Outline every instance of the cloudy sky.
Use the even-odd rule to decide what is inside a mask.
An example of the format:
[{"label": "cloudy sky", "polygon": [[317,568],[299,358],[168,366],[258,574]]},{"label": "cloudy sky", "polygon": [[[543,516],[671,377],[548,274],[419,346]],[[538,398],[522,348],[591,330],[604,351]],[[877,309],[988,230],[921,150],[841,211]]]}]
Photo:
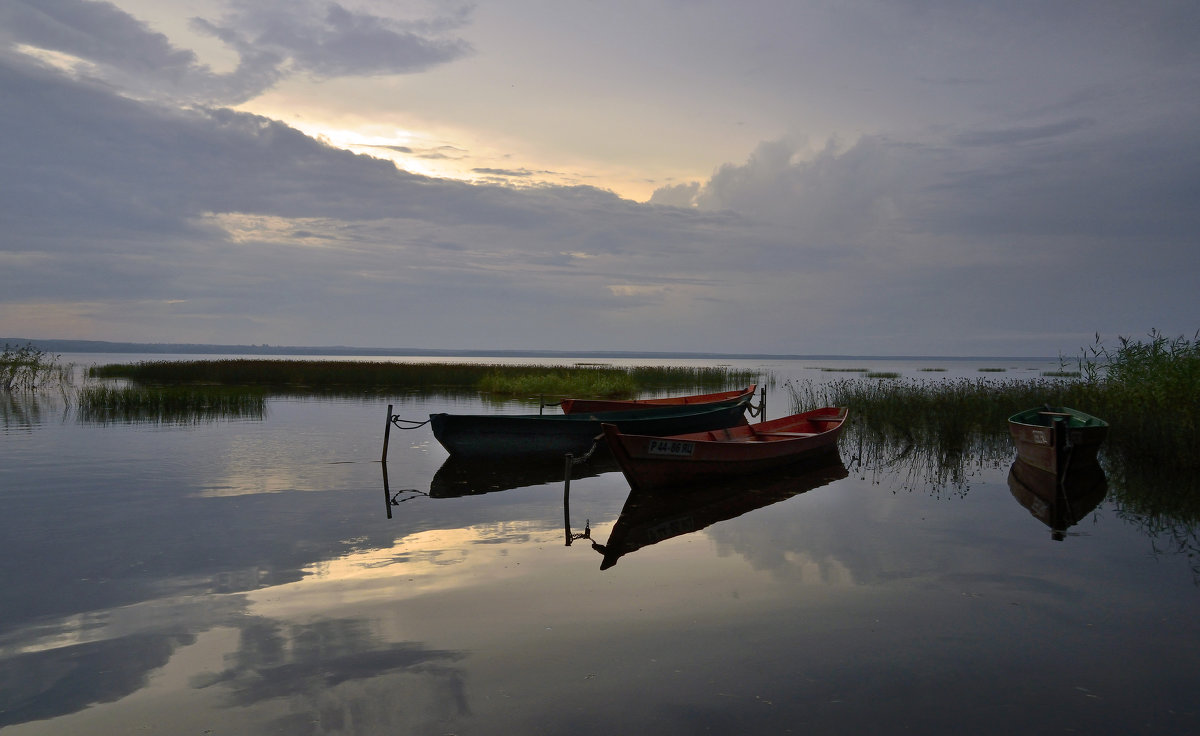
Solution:
[{"label": "cloudy sky", "polygon": [[1188,334],[1200,327],[1200,4],[1173,0],[738,0],[481,0],[475,3],[400,0],[0,0],[0,336],[128,341],[448,348],[954,355],[1072,355],[1094,335]]}]

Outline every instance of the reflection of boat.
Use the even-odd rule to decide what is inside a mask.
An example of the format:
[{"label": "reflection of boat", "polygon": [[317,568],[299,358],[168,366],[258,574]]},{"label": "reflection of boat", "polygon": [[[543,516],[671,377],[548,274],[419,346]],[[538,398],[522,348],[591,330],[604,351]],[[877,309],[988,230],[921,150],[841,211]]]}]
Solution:
[{"label": "reflection of boat", "polygon": [[601,422],[611,423],[625,431],[654,435],[668,435],[722,428],[746,423],[744,413],[752,397],[748,395],[732,405],[668,406],[637,410],[564,415],[432,414],[430,420],[434,436],[453,456],[472,457],[516,457],[543,456],[560,458],[567,453],[582,454],[588,452],[601,432]]},{"label": "reflection of boat", "polygon": [[[448,498],[487,493],[546,484],[563,482],[567,472],[562,459],[541,460],[526,458],[487,458],[481,459],[448,457],[432,477],[429,496],[436,498]],[[620,470],[611,457],[597,452],[588,462],[575,465],[569,470],[572,478],[591,477]]]},{"label": "reflection of boat", "polygon": [[630,493],[606,543],[602,545],[593,543],[593,547],[603,555],[601,570],[614,566],[620,557],[642,548],[670,538],[697,531],[719,522],[734,518],[846,477],[848,472],[836,452],[771,473],[705,484],[693,484],[683,492],[676,490],[662,492],[633,489]]},{"label": "reflection of boat", "polygon": [[1013,415],[1008,419],[1009,429],[1019,457],[1030,465],[1052,473],[1060,472],[1066,464],[1094,462],[1099,447],[1108,432],[1108,422],[1072,408],[1043,406],[1026,410]]},{"label": "reflection of boat", "polygon": [[1035,467],[1018,458],[1011,467],[1008,478],[1010,492],[1033,516],[1041,521],[1051,529],[1053,539],[1060,541],[1064,538],[1066,529],[1080,521],[1103,501],[1107,491],[1106,474],[1097,462],[1072,463],[1060,476]]},{"label": "reflection of boat", "polygon": [[817,453],[835,451],[837,439],[848,413],[845,408],[827,407],[775,420],[709,431],[661,437],[630,433],[614,425],[604,424],[604,431],[610,450],[633,488],[645,489],[665,487],[721,477],[738,476],[785,466]]},{"label": "reflection of boat", "polygon": [[566,398],[559,402],[563,412],[569,414],[647,409],[663,406],[698,405],[728,405],[737,404],[745,398],[752,399],[757,385],[750,385],[747,389],[713,393],[683,396],[633,400],[599,400]]}]

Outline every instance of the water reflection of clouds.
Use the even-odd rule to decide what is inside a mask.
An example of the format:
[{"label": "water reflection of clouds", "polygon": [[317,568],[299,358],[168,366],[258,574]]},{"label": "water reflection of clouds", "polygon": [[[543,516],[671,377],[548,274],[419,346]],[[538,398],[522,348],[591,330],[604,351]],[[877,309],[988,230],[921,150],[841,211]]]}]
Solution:
[{"label": "water reflection of clouds", "polygon": [[521,563],[527,563],[527,570],[540,565],[562,545],[561,531],[536,522],[513,521],[454,529],[450,528],[427,530],[405,535],[388,548],[364,548],[309,566],[304,577],[290,584],[266,588],[250,595],[256,612],[269,616],[297,615],[326,608],[333,600],[343,604],[373,601],[397,601],[437,592],[469,588],[522,576]]},{"label": "water reflection of clouds", "polygon": [[995,555],[989,548],[990,528],[1006,516],[997,516],[976,505],[1008,507],[1007,499],[992,492],[994,484],[980,484],[970,503],[959,497],[942,498],[907,492],[895,495],[871,483],[853,478],[838,481],[822,493],[811,493],[772,507],[769,513],[714,527],[707,532],[723,553],[741,555],[754,569],[797,582],[828,585],[872,585],[906,577],[940,576],[950,571],[994,566]]}]

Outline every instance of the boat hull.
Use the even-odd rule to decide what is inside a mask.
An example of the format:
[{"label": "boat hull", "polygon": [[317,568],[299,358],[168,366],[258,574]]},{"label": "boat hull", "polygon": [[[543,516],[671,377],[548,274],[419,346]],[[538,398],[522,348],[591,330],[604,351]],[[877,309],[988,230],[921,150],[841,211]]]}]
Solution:
[{"label": "boat hull", "polygon": [[602,400],[568,398],[559,402],[563,412],[567,415],[600,412],[625,411],[687,405],[735,405],[745,400],[752,400],[757,387],[751,384],[748,389],[705,394],[637,400]]},{"label": "boat hull", "polygon": [[1067,465],[1095,462],[1098,450],[1107,435],[1108,423],[1098,418],[1068,407],[1042,407],[1022,411],[1010,417],[1008,421],[1010,433],[1017,451],[1018,457],[1028,464],[1050,473],[1059,474]]},{"label": "boat hull", "polygon": [[455,457],[561,457],[566,454],[583,455],[592,450],[602,433],[601,424],[607,422],[631,432],[664,435],[719,429],[746,423],[745,412],[750,400],[747,396],[742,402],[728,406],[697,406],[661,407],[651,410],[563,415],[476,415],[432,414],[429,419],[435,438]]},{"label": "boat hull", "polygon": [[609,448],[632,488],[640,490],[650,490],[685,486],[694,483],[769,471],[837,450],[837,441],[846,417],[846,409],[829,407],[810,412],[752,425],[744,425],[720,430],[663,437],[628,433],[615,426],[605,425],[604,432]]}]

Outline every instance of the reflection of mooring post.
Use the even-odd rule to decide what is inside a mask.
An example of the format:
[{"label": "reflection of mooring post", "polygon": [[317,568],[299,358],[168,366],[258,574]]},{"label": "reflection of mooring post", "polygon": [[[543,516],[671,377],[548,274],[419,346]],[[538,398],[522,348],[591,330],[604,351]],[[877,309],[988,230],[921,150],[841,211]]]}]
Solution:
[{"label": "reflection of mooring post", "polygon": [[[386,514],[388,519],[392,519],[392,512],[391,510],[392,502],[389,485],[386,458],[386,439],[385,442],[385,460],[381,463],[382,470],[383,486],[385,497]],[[390,415],[390,406],[389,413]]]},{"label": "reflection of mooring post", "polygon": [[564,510],[565,542],[566,546],[570,546],[572,541],[572,534],[570,525],[569,498],[570,481],[572,472],[573,462],[573,456],[570,452],[565,455],[564,474]]},{"label": "reflection of mooring post", "polygon": [[[385,424],[385,434],[384,438],[381,462],[385,463],[384,475],[386,480],[386,464],[388,452],[388,446],[390,435],[390,428],[392,424],[392,413],[393,405],[389,404],[387,408],[387,420]],[[390,517],[390,507],[389,509],[389,519]]]}]

